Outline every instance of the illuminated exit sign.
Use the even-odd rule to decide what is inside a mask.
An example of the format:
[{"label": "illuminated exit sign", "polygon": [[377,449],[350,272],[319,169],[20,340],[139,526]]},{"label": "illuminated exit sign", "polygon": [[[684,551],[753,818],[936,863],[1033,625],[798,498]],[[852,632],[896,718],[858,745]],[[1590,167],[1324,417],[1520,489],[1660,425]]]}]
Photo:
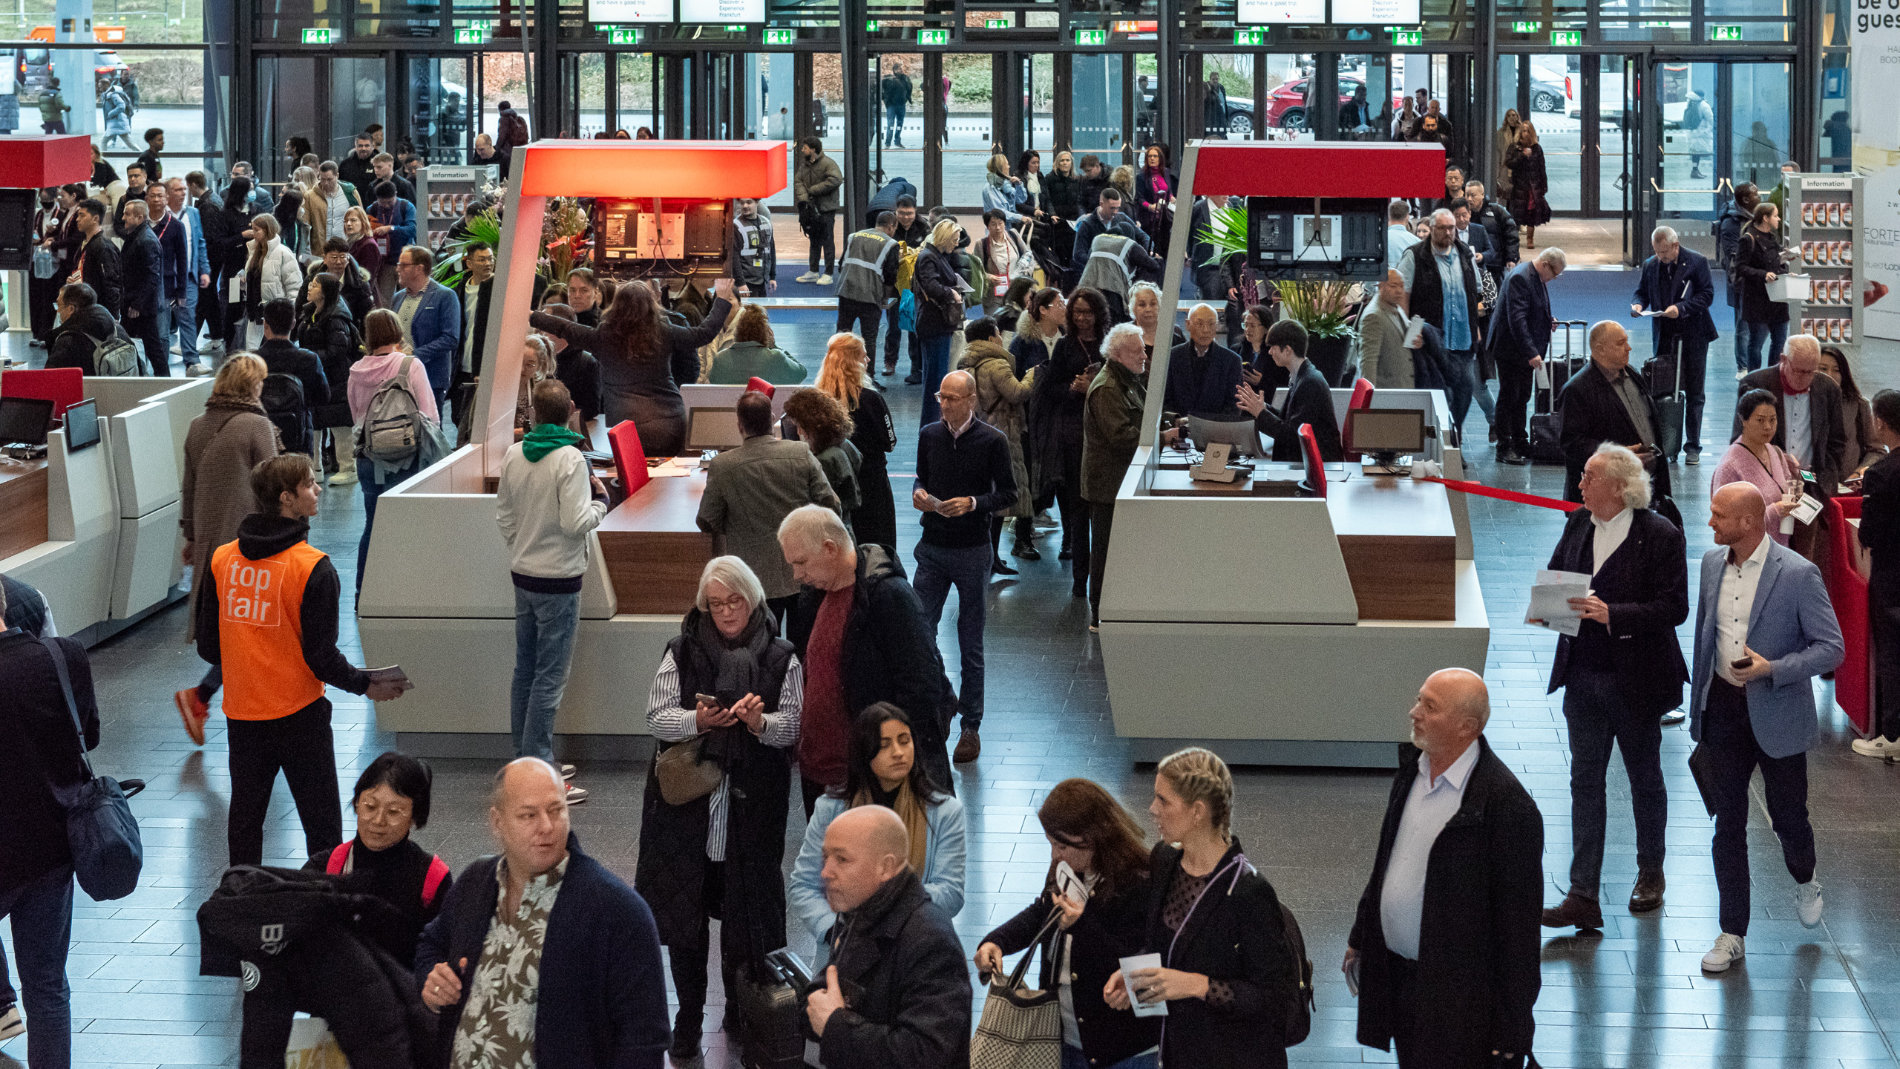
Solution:
[{"label": "illuminated exit sign", "polygon": [[1743,40],[1743,27],[1739,25],[1712,25],[1710,29],[1710,36],[1712,41],[1723,42],[1738,42]]},{"label": "illuminated exit sign", "polygon": [[1512,32],[1516,34],[1535,34],[1541,32],[1542,24],[1538,21],[1526,21],[1521,20],[1512,22]]},{"label": "illuminated exit sign", "polygon": [[486,36],[485,31],[479,28],[469,28],[454,30],[454,42],[458,44],[483,44]]},{"label": "illuminated exit sign", "polygon": [[765,29],[764,34],[764,44],[771,46],[788,46],[796,43],[797,31],[793,29]]},{"label": "illuminated exit sign", "polygon": [[638,28],[616,28],[609,31],[610,44],[619,45],[629,45],[640,44],[642,37],[642,30]]},{"label": "illuminated exit sign", "polygon": [[924,46],[947,46],[950,41],[949,31],[945,29],[919,29],[917,33],[917,44]]},{"label": "illuminated exit sign", "polygon": [[1004,17],[1002,18],[989,18],[985,20],[985,29],[993,30],[1014,28],[1011,18]]},{"label": "illuminated exit sign", "polygon": [[334,43],[333,30],[326,28],[306,28],[301,31],[301,43],[308,45],[328,45]]},{"label": "illuminated exit sign", "polygon": [[1233,33],[1233,45],[1248,47],[1263,47],[1266,43],[1267,31],[1263,29],[1235,29]]},{"label": "illuminated exit sign", "polygon": [[1100,47],[1107,45],[1108,35],[1107,31],[1099,29],[1076,29],[1074,33],[1075,45],[1089,47]]},{"label": "illuminated exit sign", "polygon": [[1391,34],[1391,44],[1396,47],[1416,47],[1422,44],[1422,31],[1396,31]]},{"label": "illuminated exit sign", "polygon": [[1555,30],[1550,33],[1551,46],[1555,48],[1581,48],[1583,43],[1583,33],[1579,30]]}]

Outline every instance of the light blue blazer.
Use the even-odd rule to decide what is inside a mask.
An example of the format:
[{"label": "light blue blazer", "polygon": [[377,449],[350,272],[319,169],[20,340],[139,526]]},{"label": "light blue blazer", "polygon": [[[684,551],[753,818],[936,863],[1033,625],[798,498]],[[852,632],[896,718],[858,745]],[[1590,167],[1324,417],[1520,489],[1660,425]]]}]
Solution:
[{"label": "light blue blazer", "polygon": [[[928,898],[952,918],[960,911],[964,901],[966,838],[964,808],[955,796],[946,795],[926,809],[927,841],[924,872],[919,875]],[[824,896],[821,878],[823,841],[830,823],[848,807],[844,800],[828,794],[818,798],[788,884],[788,904],[793,914],[818,938],[820,966],[825,955],[824,938],[837,919]]]},{"label": "light blue blazer", "polygon": [[[1842,634],[1818,567],[1771,539],[1749,618],[1748,647],[1772,663],[1772,672],[1746,684],[1747,707],[1754,734],[1764,753],[1776,759],[1806,752],[1819,735],[1811,678],[1838,667],[1845,654]],[[1704,556],[1696,624],[1690,712],[1692,738],[1702,739],[1703,716],[1717,655],[1717,605],[1728,549],[1717,546]]]}]

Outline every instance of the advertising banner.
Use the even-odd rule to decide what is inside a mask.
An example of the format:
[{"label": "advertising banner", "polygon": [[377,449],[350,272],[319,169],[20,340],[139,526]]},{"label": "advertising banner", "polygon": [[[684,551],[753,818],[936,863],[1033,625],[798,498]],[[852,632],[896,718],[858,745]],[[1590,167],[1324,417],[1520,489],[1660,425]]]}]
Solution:
[{"label": "advertising banner", "polygon": [[[1857,296],[1865,304],[1863,330],[1871,338],[1900,339],[1900,270],[1900,111],[1891,103],[1900,97],[1900,0],[1855,0],[1851,45],[1853,152],[1855,169],[1866,175],[1859,250],[1864,290]],[[1883,385],[1895,383],[1894,368],[1879,378]],[[1863,346],[1869,352],[1892,347]]]}]

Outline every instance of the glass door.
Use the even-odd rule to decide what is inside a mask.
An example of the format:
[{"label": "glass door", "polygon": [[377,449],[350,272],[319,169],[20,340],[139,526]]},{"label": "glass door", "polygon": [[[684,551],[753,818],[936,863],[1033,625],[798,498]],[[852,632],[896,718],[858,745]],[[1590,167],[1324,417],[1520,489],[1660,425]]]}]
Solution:
[{"label": "glass door", "polygon": [[411,56],[404,60],[409,111],[411,116],[410,136],[414,153],[430,165],[458,165],[466,163],[473,146],[470,133],[473,98],[469,89],[472,79],[473,58],[466,56]]}]

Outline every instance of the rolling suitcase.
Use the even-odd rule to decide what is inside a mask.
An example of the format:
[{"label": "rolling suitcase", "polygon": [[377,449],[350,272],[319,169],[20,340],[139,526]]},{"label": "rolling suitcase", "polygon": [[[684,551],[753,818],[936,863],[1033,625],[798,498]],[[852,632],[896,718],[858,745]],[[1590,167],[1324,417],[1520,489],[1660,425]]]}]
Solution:
[{"label": "rolling suitcase", "polygon": [[1681,450],[1685,430],[1686,396],[1682,390],[1681,341],[1678,337],[1646,363],[1643,369],[1650,393],[1657,407],[1659,425],[1657,429],[1659,455],[1667,462],[1674,459]]},{"label": "rolling suitcase", "polygon": [[1576,330],[1587,327],[1586,320],[1571,320],[1558,322],[1563,334],[1565,352],[1563,357],[1547,356],[1545,361],[1546,383],[1533,386],[1532,409],[1529,424],[1529,435],[1532,461],[1537,464],[1562,465],[1565,459],[1561,443],[1561,413],[1556,406],[1557,398],[1563,386],[1588,358],[1577,357],[1574,337]]},{"label": "rolling suitcase", "polygon": [[800,993],[810,981],[807,968],[787,949],[768,954],[762,967],[755,971],[749,963],[739,967],[738,990],[728,994],[736,1003],[742,1031],[740,1060],[743,1069],[800,1069],[804,1060],[804,1040],[801,1028],[804,1014]]}]

